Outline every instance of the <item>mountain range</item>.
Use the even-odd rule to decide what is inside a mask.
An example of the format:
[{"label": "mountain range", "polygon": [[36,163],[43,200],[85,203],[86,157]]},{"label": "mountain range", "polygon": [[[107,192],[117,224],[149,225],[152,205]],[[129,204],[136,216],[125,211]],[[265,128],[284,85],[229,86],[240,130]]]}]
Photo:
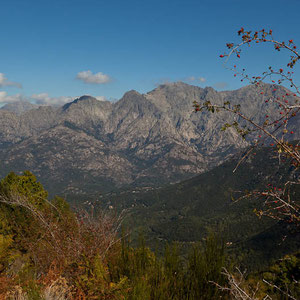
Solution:
[{"label": "mountain range", "polygon": [[[248,141],[241,138],[234,128],[230,128],[224,132],[220,130],[224,124],[239,120],[234,116],[224,112],[212,114],[206,111],[195,113],[193,107],[193,101],[209,101],[219,104],[230,101],[232,105],[240,104],[242,110],[255,121],[263,122],[267,113],[271,120],[279,117],[278,105],[263,101],[269,97],[285,95],[287,91],[284,87],[271,85],[264,85],[260,87],[264,95],[259,94],[256,86],[247,86],[237,90],[218,92],[211,87],[202,88],[179,82],[160,86],[144,95],[134,90],[127,92],[118,102],[100,101],[91,96],[83,96],[61,107],[41,106],[20,104],[4,106],[0,110],[0,176],[4,176],[10,171],[21,172],[25,170],[31,170],[51,193],[68,194],[87,194],[91,192],[106,192],[117,187],[132,186],[157,186],[186,179],[209,170],[225,161],[235,153],[248,146]],[[300,120],[298,116],[289,123],[289,130],[295,130],[294,139],[299,139]]]}]

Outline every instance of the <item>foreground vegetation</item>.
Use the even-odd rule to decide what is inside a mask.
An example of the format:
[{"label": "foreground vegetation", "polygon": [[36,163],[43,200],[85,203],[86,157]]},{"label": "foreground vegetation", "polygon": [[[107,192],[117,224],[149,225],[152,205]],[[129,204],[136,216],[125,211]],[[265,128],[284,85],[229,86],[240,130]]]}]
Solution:
[{"label": "foreground vegetation", "polygon": [[72,212],[66,202],[61,198],[56,197],[51,201],[47,201],[47,193],[31,173],[25,172],[23,176],[18,176],[13,173],[9,174],[1,183],[1,198],[0,253],[1,295],[13,299],[22,294],[25,299],[79,299],[186,299],[212,298],[216,297],[221,293],[210,281],[224,282],[224,278],[219,274],[224,263],[224,247],[221,241],[213,236],[207,239],[204,247],[196,246],[191,253],[188,263],[184,266],[179,256],[175,245],[167,247],[163,258],[159,258],[147,248],[142,240],[137,248],[130,247],[128,236],[117,237],[118,221],[114,216],[100,215],[94,218],[86,214]]},{"label": "foreground vegetation", "polygon": [[[219,299],[231,299],[233,295],[230,289],[232,283],[225,270],[231,267],[225,264],[226,251],[222,239],[212,232],[201,244],[192,246],[188,257],[184,259],[180,256],[178,247],[174,244],[166,247],[163,255],[159,256],[148,248],[141,237],[138,247],[131,247],[129,236],[120,232],[120,219],[114,215],[102,214],[92,216],[85,213],[74,212],[62,198],[56,197],[48,202],[47,193],[31,172],[26,172],[21,176],[11,173],[0,182],[0,299]],[[257,299],[261,299],[267,295],[282,295],[277,299],[287,299],[274,285],[282,290],[300,294],[296,284],[299,279],[299,255],[286,257],[266,273],[257,274],[239,281],[244,288],[251,291],[252,286],[260,285],[260,293]],[[270,285],[262,281],[264,276]]]}]

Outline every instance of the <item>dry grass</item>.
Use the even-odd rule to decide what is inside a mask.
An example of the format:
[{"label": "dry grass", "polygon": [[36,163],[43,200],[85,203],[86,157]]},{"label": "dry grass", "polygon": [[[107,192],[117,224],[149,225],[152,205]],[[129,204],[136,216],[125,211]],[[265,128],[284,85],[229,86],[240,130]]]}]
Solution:
[{"label": "dry grass", "polygon": [[3,300],[30,300],[27,295],[27,293],[23,291],[23,290],[20,286],[16,286],[4,296]]},{"label": "dry grass", "polygon": [[65,300],[72,299],[71,290],[71,288],[68,284],[66,279],[62,277],[59,277],[56,281],[52,282],[49,286],[47,286],[43,292],[43,296],[45,300]]}]

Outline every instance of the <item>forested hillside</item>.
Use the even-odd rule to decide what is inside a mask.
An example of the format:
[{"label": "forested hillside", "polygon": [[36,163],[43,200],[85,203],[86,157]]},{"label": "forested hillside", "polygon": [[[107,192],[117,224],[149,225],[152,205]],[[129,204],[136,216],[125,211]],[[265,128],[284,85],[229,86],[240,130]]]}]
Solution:
[{"label": "forested hillside", "polygon": [[[268,147],[255,150],[237,170],[233,172],[237,164],[246,151],[210,171],[185,181],[160,188],[143,188],[135,187],[101,195],[97,194],[86,197],[75,195],[66,198],[77,207],[81,202],[88,211],[92,207],[106,209],[110,206],[118,211],[125,210],[127,217],[124,221],[131,230],[133,236],[137,237],[139,232],[143,232],[150,245],[154,248],[159,244],[175,241],[180,243],[186,248],[192,243],[202,240],[210,230],[221,231],[228,245],[228,250],[241,258],[241,262],[245,263],[248,269],[257,269],[288,252],[292,249],[298,249],[300,245],[299,233],[286,234],[290,231],[284,221],[279,224],[276,220],[265,218],[259,220],[256,213],[264,204],[261,198],[243,199],[237,200],[248,191],[263,189],[274,185],[279,186],[287,180],[295,180],[299,175],[299,170],[288,165],[278,165],[278,159],[275,151]],[[287,234],[286,243],[281,243],[281,237]],[[300,189],[296,186],[293,194],[298,195]],[[249,254],[241,255],[246,248]],[[282,179],[278,182],[279,175]],[[277,244],[275,250],[273,244]]]}]

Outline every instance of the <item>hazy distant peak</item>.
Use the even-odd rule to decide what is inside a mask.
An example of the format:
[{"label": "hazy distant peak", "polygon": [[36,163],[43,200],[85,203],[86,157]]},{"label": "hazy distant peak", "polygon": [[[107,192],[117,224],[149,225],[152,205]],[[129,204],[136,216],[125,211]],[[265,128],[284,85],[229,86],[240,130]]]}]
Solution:
[{"label": "hazy distant peak", "polygon": [[23,113],[32,109],[35,109],[39,107],[39,106],[26,101],[17,101],[19,102],[9,103],[0,108],[3,110],[9,111],[14,113],[18,115],[19,115]]}]

